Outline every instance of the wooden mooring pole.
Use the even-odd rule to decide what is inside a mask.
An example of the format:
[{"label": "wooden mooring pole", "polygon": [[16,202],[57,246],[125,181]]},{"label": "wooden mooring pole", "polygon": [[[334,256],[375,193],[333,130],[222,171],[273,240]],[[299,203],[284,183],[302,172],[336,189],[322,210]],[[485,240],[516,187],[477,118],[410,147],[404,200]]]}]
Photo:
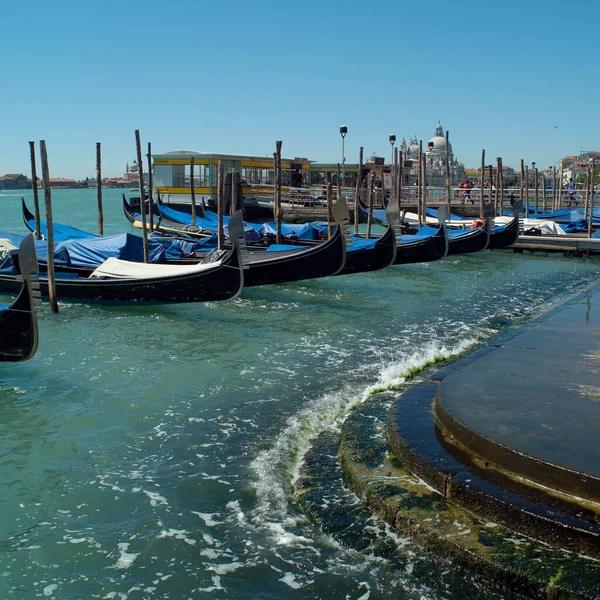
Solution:
[{"label": "wooden mooring pole", "polygon": [[556,173],[556,168],[557,167],[553,166],[553,170],[552,191],[552,209],[553,213],[557,208],[557,191],[556,186],[557,182]]},{"label": "wooden mooring pole", "polygon": [[368,194],[368,206],[369,208],[367,222],[367,238],[370,238],[371,235],[372,219],[374,204],[374,183],[375,175],[372,171],[369,176],[367,184]]},{"label": "wooden mooring pole", "polygon": [[402,195],[403,173],[403,168],[404,168],[402,151],[399,151],[398,158],[398,162],[399,166],[397,174],[398,180],[397,188],[398,200],[398,206],[400,210],[402,202]]},{"label": "wooden mooring pole", "polygon": [[422,206],[423,202],[423,167],[422,165],[423,161],[422,142],[420,139],[419,144],[418,169],[417,208],[419,229],[423,224],[422,216],[423,214]]},{"label": "wooden mooring pole", "polygon": [[142,159],[140,137],[139,130],[135,130],[136,147],[138,168],[139,180],[140,207],[141,211],[142,223],[143,249],[144,264],[149,262],[148,249],[148,238],[146,214],[146,207],[143,174],[143,164]]},{"label": "wooden mooring pole", "polygon": [[222,250],[224,247],[223,213],[224,209],[224,161],[220,158],[218,167],[217,190],[217,204],[218,226],[218,249]]},{"label": "wooden mooring pole", "polygon": [[359,170],[357,175],[355,196],[354,203],[354,233],[358,234],[359,229],[360,211],[359,202],[360,204],[360,195],[362,183],[363,157],[363,147],[360,147],[359,154]]},{"label": "wooden mooring pole", "polygon": [[446,177],[445,179],[446,189],[446,193],[448,212],[448,218],[450,218],[451,210],[451,176],[450,172],[449,151],[449,131],[446,129],[445,136],[446,143],[445,160]]},{"label": "wooden mooring pole", "polygon": [[35,152],[35,141],[29,141],[30,149],[31,170],[32,176],[32,187],[34,202],[34,207],[36,223],[35,237],[39,240],[42,239],[40,227],[40,211],[38,193]]},{"label": "wooden mooring pole", "polygon": [[525,185],[525,218],[527,218],[529,213],[529,168],[527,165],[525,168],[525,180],[526,178]]},{"label": "wooden mooring pole", "polygon": [[104,219],[103,214],[102,191],[102,181],[101,158],[101,143],[97,141],[96,146],[96,171],[97,193],[98,221],[98,235],[103,236],[103,227]]},{"label": "wooden mooring pole", "polygon": [[399,205],[399,149],[394,147],[394,198],[395,206],[398,207]]},{"label": "wooden mooring pole", "polygon": [[562,160],[560,164],[559,175],[559,179],[558,200],[558,204],[557,208],[560,209],[562,205],[563,185],[563,167]]},{"label": "wooden mooring pole", "polygon": [[488,165],[488,170],[489,192],[489,199],[487,203],[485,203],[493,206],[494,198],[494,192],[493,188],[495,187],[493,184],[493,167],[492,165]]},{"label": "wooden mooring pole", "polygon": [[499,212],[500,216],[503,216],[504,194],[504,185],[503,166],[503,162],[501,157],[497,157],[497,171],[498,169],[497,177],[498,183],[497,188],[499,196],[499,206],[497,202],[497,212],[499,208]]},{"label": "wooden mooring pole", "polygon": [[54,266],[54,239],[52,209],[51,192],[49,177],[49,169],[46,146],[45,140],[40,140],[40,146],[41,160],[46,218],[47,259],[47,267],[48,289],[49,301],[52,312],[58,313],[59,309],[56,294],[56,286]]},{"label": "wooden mooring pole", "polygon": [[191,209],[191,225],[196,228],[196,205],[194,173],[195,169],[195,160],[193,156],[190,159],[190,187]]},{"label": "wooden mooring pole", "polygon": [[152,143],[148,142],[148,150],[147,154],[148,168],[148,173],[149,183],[148,181],[149,194],[148,215],[149,229],[151,232],[154,231],[154,209],[153,198],[154,190],[153,179],[152,156],[151,144]]},{"label": "wooden mooring pole", "polygon": [[525,211],[525,215],[527,215],[527,207],[525,206],[524,197],[524,186],[525,172],[524,161],[525,160],[521,159],[520,164],[521,181],[520,192],[520,199],[522,206],[523,207]]},{"label": "wooden mooring pole", "polygon": [[536,216],[538,214],[539,202],[539,172],[537,167],[534,168],[535,185],[534,194],[535,208],[535,212]]},{"label": "wooden mooring pole", "polygon": [[480,198],[480,218],[483,219],[484,215],[484,207],[485,203],[484,194],[485,172],[485,149],[483,149],[481,156],[481,176],[480,185],[481,189]]},{"label": "wooden mooring pole", "polygon": [[275,166],[275,208],[276,230],[276,243],[280,245],[282,236],[281,231],[282,212],[281,205],[281,189],[282,185],[281,168],[281,153],[282,141],[276,141]]},{"label": "wooden mooring pole", "polygon": [[594,207],[595,185],[595,158],[592,156],[590,179],[591,194],[590,195],[590,208],[588,226],[588,238],[592,238],[592,231],[593,221]]},{"label": "wooden mooring pole", "polygon": [[331,172],[326,172],[326,197],[327,201],[328,231],[328,239],[332,238],[333,230],[333,191],[331,179]]},{"label": "wooden mooring pole", "polygon": [[241,210],[240,202],[241,192],[241,177],[239,171],[234,171],[232,174],[232,209],[231,213],[234,214],[236,211]]}]

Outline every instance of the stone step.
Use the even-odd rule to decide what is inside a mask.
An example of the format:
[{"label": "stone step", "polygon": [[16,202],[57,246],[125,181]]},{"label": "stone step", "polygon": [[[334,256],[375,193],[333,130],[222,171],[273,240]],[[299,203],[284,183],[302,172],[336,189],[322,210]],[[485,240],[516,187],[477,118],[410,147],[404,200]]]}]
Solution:
[{"label": "stone step", "polygon": [[[481,597],[492,598],[500,590],[506,599],[514,594],[534,598],[600,598],[600,561],[539,542],[502,525],[496,520],[478,518],[472,512],[435,490],[431,482],[444,482],[443,469],[457,476],[457,484],[470,486],[472,479],[461,462],[447,452],[425,453],[418,451],[436,443],[430,395],[435,386],[413,386],[394,403],[389,417],[403,424],[402,431],[412,430],[411,448],[397,454],[390,449],[398,444],[390,444],[380,420],[381,406],[376,399],[368,400],[346,420],[342,429],[340,443],[340,458],[345,479],[349,487],[362,497],[366,506],[386,520],[397,530],[441,556],[448,557],[471,573],[475,581],[484,587]],[[418,470],[426,475],[416,476],[412,470]],[[429,405],[421,400],[429,397]]]}]

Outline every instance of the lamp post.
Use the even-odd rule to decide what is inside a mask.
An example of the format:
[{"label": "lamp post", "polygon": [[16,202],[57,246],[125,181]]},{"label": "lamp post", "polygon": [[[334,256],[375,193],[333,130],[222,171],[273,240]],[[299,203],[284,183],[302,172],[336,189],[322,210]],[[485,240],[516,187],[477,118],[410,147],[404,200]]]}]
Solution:
[{"label": "lamp post", "polygon": [[339,131],[342,139],[342,173],[341,177],[342,181],[342,186],[345,179],[345,162],[344,147],[344,143],[345,137],[347,133],[347,126],[343,125],[339,127]]},{"label": "lamp post", "polygon": [[391,164],[395,163],[394,162],[394,145],[396,141],[396,135],[394,134],[390,134],[389,137],[389,141],[392,147],[392,157]]}]

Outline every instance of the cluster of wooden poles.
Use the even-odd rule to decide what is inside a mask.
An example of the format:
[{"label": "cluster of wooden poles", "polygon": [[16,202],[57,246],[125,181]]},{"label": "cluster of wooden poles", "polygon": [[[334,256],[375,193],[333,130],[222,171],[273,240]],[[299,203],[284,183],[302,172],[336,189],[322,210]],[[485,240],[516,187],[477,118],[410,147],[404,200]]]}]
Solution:
[{"label": "cluster of wooden poles", "polygon": [[[486,206],[493,205],[495,214],[503,215],[504,182],[502,158],[498,156],[494,188],[491,183],[494,179],[492,165],[485,166],[485,148],[481,156],[480,190],[479,205],[481,219],[486,213]],[[223,219],[224,199],[231,196],[232,213],[244,208],[240,172],[224,174],[224,161],[219,161],[217,181],[218,248],[222,249],[224,245]],[[367,238],[371,236],[375,175],[371,171],[365,179],[363,167],[363,146],[359,152],[359,168],[355,191],[354,212],[354,232],[358,233],[360,217],[360,198],[366,191],[368,198]],[[139,129],[135,131],[143,241],[144,262],[148,262],[148,231],[154,230],[153,202],[145,203],[146,196]],[[282,141],[276,141],[276,150],[273,155],[274,167],[274,214],[276,225],[276,243],[280,244],[282,240],[281,224],[282,220],[282,178],[281,155]],[[51,193],[47,153],[45,140],[40,140],[40,153],[46,217],[48,249],[54,247]],[[419,141],[417,203],[419,226],[426,222],[427,176],[427,167],[421,141]],[[402,187],[405,164],[402,153],[398,148],[394,148],[393,161],[391,172],[392,178],[391,201],[401,206]],[[588,222],[588,234],[591,238],[594,201],[595,162],[592,157],[586,176],[584,214]],[[29,141],[37,239],[41,239],[39,199],[38,195],[35,150],[35,142]],[[96,143],[96,164],[98,219],[98,234],[103,236],[101,142]],[[520,199],[528,211],[531,178],[529,168],[521,159],[520,188]],[[48,251],[48,281],[50,306],[53,312],[58,312],[58,304],[56,300],[53,251]],[[553,180],[551,210],[557,210],[561,207],[563,174],[561,168],[557,186],[557,172],[553,166]],[[326,188],[329,238],[333,231],[333,189],[331,173],[327,173]],[[447,207],[450,214],[451,202],[451,182],[449,152],[449,131],[445,131],[446,144],[445,161]],[[192,226],[196,226],[197,210],[194,183],[194,157],[190,158],[190,187]],[[148,141],[147,159],[149,179],[148,185],[150,200],[153,196],[152,163],[152,147]],[[535,210],[537,215],[539,204],[540,175],[537,168],[533,168]],[[340,168],[337,164],[337,198],[342,196]],[[381,177],[381,196],[385,197],[385,178]],[[542,210],[547,211],[547,196],[543,193]],[[485,184],[486,172],[489,185],[486,204]]]}]

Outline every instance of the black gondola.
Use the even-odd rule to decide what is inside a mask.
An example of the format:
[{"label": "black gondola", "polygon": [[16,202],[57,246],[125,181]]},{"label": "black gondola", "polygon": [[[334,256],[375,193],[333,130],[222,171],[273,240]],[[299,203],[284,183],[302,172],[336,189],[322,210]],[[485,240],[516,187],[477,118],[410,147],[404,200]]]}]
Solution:
[{"label": "black gondola", "polygon": [[[110,259],[97,269],[85,268],[69,268],[67,272],[56,271],[56,296],[60,299],[112,304],[156,302],[161,303],[175,303],[225,300],[237,296],[243,288],[244,278],[240,255],[239,244],[235,243],[231,249],[212,254],[196,265],[150,265]],[[20,287],[19,275],[0,274],[0,293],[16,293]],[[48,296],[48,274],[40,273],[40,288],[43,296]],[[240,213],[234,216],[229,229],[243,231]],[[15,267],[20,270],[20,263]]]},{"label": "black gondola", "polygon": [[[427,262],[438,260],[444,257],[448,252],[448,239],[445,227],[440,226],[435,234],[431,236],[420,238],[413,236],[402,236],[402,243],[398,243],[396,257],[394,264],[396,265]],[[404,239],[410,240],[405,242]]]},{"label": "black gondola", "polygon": [[[340,273],[344,268],[346,261],[345,241],[340,227],[338,226],[329,240],[316,243],[307,247],[295,247],[290,244],[289,249],[275,250],[267,250],[265,246],[253,246],[245,245],[245,236],[241,236],[238,243],[242,246],[241,254],[244,265],[244,287],[284,283],[330,276]],[[123,196],[124,212],[131,222],[137,221],[129,204]],[[28,210],[24,215],[24,219],[27,225],[35,227],[35,219]],[[188,235],[181,231],[173,236],[178,237]],[[244,231],[240,216],[239,231]],[[187,262],[199,262],[197,258]],[[230,221],[229,231],[231,235],[232,230]],[[25,212],[26,207],[23,202]]]},{"label": "black gondola", "polygon": [[374,245],[364,248],[359,248],[352,250],[348,247],[346,257],[346,264],[343,270],[338,274],[343,275],[378,270],[393,264],[396,258],[397,249],[394,228],[388,227],[385,233],[378,237]]},{"label": "black gondola", "polygon": [[515,243],[519,235],[519,223],[517,217],[513,217],[512,220],[507,223],[502,230],[498,231],[490,236],[490,240],[488,245],[488,249],[499,249],[506,248]]},{"label": "black gondola", "polygon": [[24,239],[19,248],[20,262],[24,276],[19,283],[20,287],[17,297],[12,303],[0,309],[0,361],[7,361],[14,362],[28,360],[36,353],[38,345],[38,335],[37,312],[39,293],[37,289],[37,265],[33,235],[29,234]]},{"label": "black gondola", "polygon": [[485,249],[488,245],[490,238],[487,219],[482,226],[473,229],[461,230],[455,230],[448,233],[449,240],[448,249],[448,255],[453,255],[478,252]]}]

